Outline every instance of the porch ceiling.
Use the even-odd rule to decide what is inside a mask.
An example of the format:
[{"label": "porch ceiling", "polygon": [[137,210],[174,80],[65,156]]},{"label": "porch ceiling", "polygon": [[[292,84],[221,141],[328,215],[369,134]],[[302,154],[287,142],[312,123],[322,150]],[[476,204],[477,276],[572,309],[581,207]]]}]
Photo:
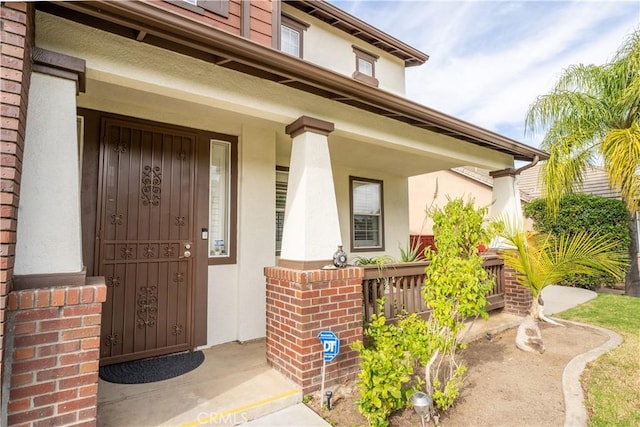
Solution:
[{"label": "porch ceiling", "polygon": [[382,91],[289,55],[174,14],[159,8],[151,2],[129,2],[94,1],[90,2],[39,2],[37,7],[46,12],[129,38],[195,57],[231,69],[255,76],[336,101],[420,128],[425,129],[482,147],[488,148],[510,155],[516,160],[530,161],[535,157],[547,159],[547,153],[498,134],[465,122],[393,94]]}]

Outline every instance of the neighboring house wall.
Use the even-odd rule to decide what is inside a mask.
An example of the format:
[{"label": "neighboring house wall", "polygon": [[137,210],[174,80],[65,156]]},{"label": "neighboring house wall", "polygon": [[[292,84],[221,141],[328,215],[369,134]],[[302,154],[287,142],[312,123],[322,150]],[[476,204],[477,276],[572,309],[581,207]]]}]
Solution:
[{"label": "neighboring house wall", "polygon": [[413,235],[433,235],[433,221],[425,213],[426,209],[433,208],[443,208],[449,199],[453,199],[461,197],[465,199],[473,198],[477,207],[489,207],[493,201],[492,188],[488,185],[471,179],[449,170],[445,170],[437,172],[409,177],[409,194],[410,232]]}]

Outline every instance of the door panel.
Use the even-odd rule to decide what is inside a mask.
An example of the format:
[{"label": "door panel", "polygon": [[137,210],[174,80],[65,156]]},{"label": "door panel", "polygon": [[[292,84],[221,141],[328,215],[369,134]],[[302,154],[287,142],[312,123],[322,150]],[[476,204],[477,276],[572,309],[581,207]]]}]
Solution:
[{"label": "door panel", "polygon": [[95,267],[96,274],[105,276],[108,287],[107,301],[104,305],[101,342],[101,364],[107,364],[185,350],[193,348],[193,319],[192,306],[194,265],[194,234],[195,154],[197,135],[191,132],[106,117],[102,123],[101,163],[99,205],[100,215]]}]

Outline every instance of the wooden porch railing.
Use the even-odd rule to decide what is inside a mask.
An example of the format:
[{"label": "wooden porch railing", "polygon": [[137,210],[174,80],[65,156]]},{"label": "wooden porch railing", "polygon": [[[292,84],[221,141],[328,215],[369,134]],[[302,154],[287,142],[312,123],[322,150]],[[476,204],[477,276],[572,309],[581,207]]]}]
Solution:
[{"label": "wooden porch railing", "polygon": [[[417,313],[425,315],[428,311],[424,303],[421,292],[425,277],[425,267],[430,264],[427,260],[422,262],[394,264],[388,265],[381,271],[375,266],[364,266],[363,291],[364,319],[366,323],[370,322],[373,314],[380,314],[376,301],[381,297],[385,296],[384,314],[388,321],[395,321],[402,313]],[[493,289],[487,296],[487,312],[505,307],[504,292],[503,260],[498,255],[485,255],[484,267],[494,278],[495,283]]]}]

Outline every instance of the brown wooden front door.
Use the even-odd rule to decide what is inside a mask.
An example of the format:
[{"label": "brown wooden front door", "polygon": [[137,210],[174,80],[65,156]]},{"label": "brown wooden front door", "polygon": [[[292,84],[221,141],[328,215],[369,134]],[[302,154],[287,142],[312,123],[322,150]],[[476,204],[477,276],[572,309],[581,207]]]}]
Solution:
[{"label": "brown wooden front door", "polygon": [[193,349],[193,301],[195,249],[194,245],[196,133],[151,124],[104,117],[101,128],[100,180],[98,199],[98,227],[94,271],[105,277],[108,288],[108,296],[103,308],[100,355],[102,365]]}]

